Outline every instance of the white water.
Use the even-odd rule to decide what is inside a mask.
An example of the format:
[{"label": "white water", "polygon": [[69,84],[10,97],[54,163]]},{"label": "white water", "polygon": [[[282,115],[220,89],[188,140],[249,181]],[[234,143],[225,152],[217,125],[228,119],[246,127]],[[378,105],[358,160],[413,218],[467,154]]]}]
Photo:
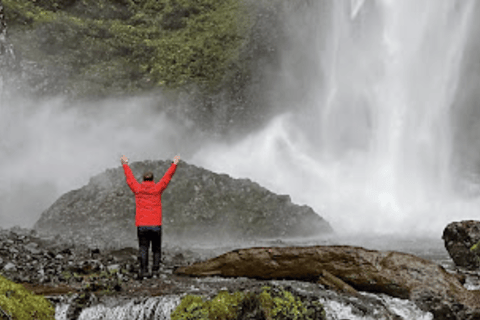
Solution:
[{"label": "white water", "polygon": [[[312,32],[299,50],[311,50],[316,54],[317,63],[310,89],[310,100],[289,107],[289,112],[275,118],[262,131],[251,134],[235,144],[210,144],[195,155],[194,162],[217,172],[226,172],[235,177],[249,177],[276,192],[291,195],[294,202],[311,206],[331,223],[336,231],[345,233],[414,234],[439,238],[445,226],[453,220],[478,218],[479,200],[467,200],[453,192],[452,150],[451,107],[459,77],[459,73],[474,4],[474,0],[401,0],[351,1],[334,1],[321,9],[330,11],[319,16],[320,8],[310,10],[308,15],[293,23],[299,32],[297,36],[302,37],[309,24],[318,23],[318,32]],[[286,74],[295,72],[296,65],[285,64]]]},{"label": "white water", "polygon": [[[181,296],[164,296],[162,297],[158,297],[146,298],[142,301],[133,300],[122,305],[112,306],[106,306],[102,304],[82,310],[77,320],[141,320],[146,319],[165,320],[169,320],[171,312],[180,304]],[[55,320],[63,320],[67,319],[68,304],[61,304],[56,307]]]},{"label": "white water", "polygon": [[[425,312],[421,310],[408,300],[393,298],[383,294],[376,295],[365,293],[360,293],[381,300],[388,310],[397,315],[402,319],[407,320],[433,320],[433,315],[429,312]],[[320,301],[325,307],[327,320],[342,320],[346,319],[353,320],[368,320],[385,319],[379,315],[378,317],[370,316],[363,316],[353,311],[352,307],[346,304],[335,301],[331,301],[324,299],[320,299]],[[380,314],[380,310],[376,312]]]},{"label": "white water", "polygon": [[[169,320],[171,314],[180,303],[181,296],[168,296],[164,297],[147,298],[143,301],[132,301],[114,306],[106,306],[102,304],[87,308],[82,311],[77,319],[82,320],[140,320],[144,319],[161,320]],[[374,298],[380,301],[390,312],[399,316],[405,320],[433,320],[432,314],[428,312],[423,312],[410,301],[391,297],[382,294],[377,295],[366,293],[361,293]],[[347,303],[341,303],[337,301],[324,298],[318,300],[324,306],[328,320],[341,320],[345,319],[354,320],[373,320],[382,319],[382,310],[377,310],[373,312],[379,315],[378,317],[366,316],[361,315],[354,311],[352,307]],[[56,308],[55,320],[63,320],[67,319],[68,304],[59,304]]]}]

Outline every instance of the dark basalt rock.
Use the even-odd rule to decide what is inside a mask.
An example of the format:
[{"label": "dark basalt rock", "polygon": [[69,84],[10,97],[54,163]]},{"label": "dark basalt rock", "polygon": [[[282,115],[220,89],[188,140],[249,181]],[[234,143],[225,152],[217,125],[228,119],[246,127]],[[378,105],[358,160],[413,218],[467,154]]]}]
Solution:
[{"label": "dark basalt rock", "polygon": [[286,247],[254,248],[234,250],[218,257],[184,267],[176,268],[173,274],[199,277],[212,276],[235,277],[246,277],[258,279],[278,279],[297,280],[321,283],[323,285],[327,283],[348,294],[355,295],[355,290],[386,294],[394,297],[412,300],[421,310],[431,312],[435,319],[470,319],[470,315],[480,313],[480,291],[470,291],[464,288],[458,276],[449,273],[442,267],[430,261],[408,254],[390,251],[384,252],[349,246],[313,246],[311,247]]},{"label": "dark basalt rock", "polygon": [[[162,224],[163,239],[171,243],[190,245],[216,245],[220,244],[250,242],[255,239],[283,238],[320,236],[332,232],[330,225],[309,207],[294,205],[288,195],[277,195],[247,179],[234,179],[224,174],[217,174],[181,161],[172,180],[162,196]],[[138,243],[135,222],[135,197],[127,185],[123,168],[112,169],[91,178],[89,184],[77,190],[73,190],[61,196],[52,206],[42,213],[34,228],[40,235],[60,237],[65,244],[84,244],[90,247],[108,248],[138,247]],[[145,161],[132,163],[131,168],[137,180],[141,183],[143,174],[146,170],[154,172],[155,181],[159,181],[170,166],[170,161]]]},{"label": "dark basalt rock", "polygon": [[442,238],[444,241],[446,249],[456,265],[462,267],[472,270],[478,269],[480,266],[480,251],[477,245],[480,240],[480,221],[468,220],[469,221],[451,222],[444,230]]}]

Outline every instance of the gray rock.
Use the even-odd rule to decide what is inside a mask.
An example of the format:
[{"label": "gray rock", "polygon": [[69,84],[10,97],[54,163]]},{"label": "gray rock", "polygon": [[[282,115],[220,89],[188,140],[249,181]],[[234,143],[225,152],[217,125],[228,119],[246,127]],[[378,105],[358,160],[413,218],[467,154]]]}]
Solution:
[{"label": "gray rock", "polygon": [[8,262],[3,268],[3,270],[8,271],[17,271],[17,269],[16,265],[10,262]]},{"label": "gray rock", "polygon": [[121,268],[120,264],[114,264],[107,266],[108,271],[116,270],[120,271],[121,269]]},{"label": "gray rock", "polygon": [[[325,235],[333,231],[329,224],[309,207],[294,205],[288,195],[277,195],[247,179],[234,179],[224,174],[217,174],[181,161],[168,187],[162,195],[162,218],[163,222],[162,239],[174,243],[205,245],[222,243],[227,244],[246,242],[258,239],[285,237],[308,237]],[[108,170],[91,178],[88,185],[62,195],[52,206],[42,213],[34,228],[41,236],[56,236],[62,241],[85,245],[91,248],[118,248],[138,246],[135,223],[135,198],[126,182],[123,167]],[[155,181],[159,181],[171,164],[168,161],[133,162],[130,166],[139,183],[144,172],[150,171],[154,172]]]},{"label": "gray rock", "polygon": [[445,247],[454,262],[457,266],[464,267],[471,270],[478,269],[480,265],[480,251],[477,245],[480,240],[480,221],[468,220],[469,221],[451,222],[444,230],[442,238],[444,241]]},{"label": "gray rock", "polygon": [[41,252],[40,250],[30,247],[26,247],[24,248],[32,254],[40,254]]},{"label": "gray rock", "polygon": [[33,242],[30,242],[26,244],[25,247],[26,248],[38,248],[39,245],[37,243]]}]

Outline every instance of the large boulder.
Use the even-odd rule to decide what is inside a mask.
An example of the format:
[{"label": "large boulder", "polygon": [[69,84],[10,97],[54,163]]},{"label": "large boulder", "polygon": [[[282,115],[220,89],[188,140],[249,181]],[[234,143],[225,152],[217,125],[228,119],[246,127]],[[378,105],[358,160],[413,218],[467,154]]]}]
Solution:
[{"label": "large boulder", "polygon": [[445,247],[454,262],[457,266],[464,267],[471,270],[478,269],[480,265],[480,252],[479,248],[480,236],[480,221],[468,220],[467,221],[453,222],[448,225],[444,230],[442,238],[444,241]]},{"label": "large boulder", "polygon": [[457,276],[449,273],[442,267],[428,260],[408,254],[390,251],[384,252],[349,246],[314,246],[310,247],[278,247],[239,249],[226,253],[215,258],[178,268],[173,274],[200,277],[206,276],[245,277],[260,279],[287,279],[319,282],[323,284],[328,283],[346,293],[353,294],[358,290],[376,293],[382,293],[399,298],[413,300],[421,310],[431,312],[435,319],[479,319],[473,316],[480,317],[480,291],[468,291]]},{"label": "large boulder", "polygon": [[[216,246],[242,242],[249,243],[253,240],[284,237],[303,237],[320,236],[332,232],[330,225],[309,207],[292,204],[288,195],[277,195],[247,179],[234,179],[224,174],[217,174],[184,162],[180,162],[173,178],[162,196],[162,223],[163,238],[169,244],[188,245],[193,243],[205,245],[212,244]],[[138,246],[135,222],[135,197],[126,182],[123,167],[109,170],[91,178],[87,185],[77,190],[73,190],[63,195],[50,207],[42,213],[34,228],[40,235],[61,237],[65,243],[84,244],[101,248],[106,246],[116,248]],[[164,161],[133,162],[130,166],[137,180],[141,182],[144,171],[152,171],[157,182],[170,167],[170,162]]]}]

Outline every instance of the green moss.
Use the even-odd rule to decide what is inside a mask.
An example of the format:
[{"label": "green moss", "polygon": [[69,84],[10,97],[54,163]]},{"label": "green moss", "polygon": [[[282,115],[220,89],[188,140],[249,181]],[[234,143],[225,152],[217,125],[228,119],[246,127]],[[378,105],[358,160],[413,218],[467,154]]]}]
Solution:
[{"label": "green moss", "polygon": [[63,271],[62,274],[63,278],[67,280],[67,281],[73,277],[72,273],[68,271]]},{"label": "green moss", "polygon": [[236,292],[232,294],[223,291],[210,300],[204,301],[201,296],[188,295],[183,298],[179,306],[172,312],[171,316],[172,320],[189,319],[237,319],[244,318],[246,312],[255,318],[272,319],[325,319],[325,313],[321,304],[315,301],[310,303],[294,296],[288,291],[281,289],[273,289],[269,287],[263,287],[261,293],[257,295],[250,293]]},{"label": "green moss", "polygon": [[[89,1],[76,1],[75,6],[59,1],[4,0],[5,12],[12,33],[18,32],[11,39],[17,49],[21,50],[23,55],[32,60],[42,60],[45,65],[58,65],[59,61],[70,67],[70,87],[80,86],[74,90],[81,92],[94,91],[100,87],[107,92],[118,90],[126,92],[158,86],[168,88],[175,88],[188,84],[195,84],[205,89],[210,90],[242,68],[238,63],[241,47],[247,37],[247,32],[251,26],[251,19],[246,6],[240,0],[170,0],[124,1],[120,8],[129,14],[117,15],[96,16],[94,12],[116,12],[119,7],[118,1],[109,0]],[[77,7],[82,6],[92,12],[86,16]],[[35,30],[35,35],[23,34],[27,30]]]},{"label": "green moss", "polygon": [[55,319],[55,308],[51,303],[42,296],[36,295],[27,290],[26,288],[19,284],[12,282],[0,275],[0,307],[14,319],[21,320],[40,319],[38,320],[49,319]]},{"label": "green moss", "polygon": [[470,251],[474,253],[479,253],[480,251],[480,241],[478,242],[470,248]]}]

